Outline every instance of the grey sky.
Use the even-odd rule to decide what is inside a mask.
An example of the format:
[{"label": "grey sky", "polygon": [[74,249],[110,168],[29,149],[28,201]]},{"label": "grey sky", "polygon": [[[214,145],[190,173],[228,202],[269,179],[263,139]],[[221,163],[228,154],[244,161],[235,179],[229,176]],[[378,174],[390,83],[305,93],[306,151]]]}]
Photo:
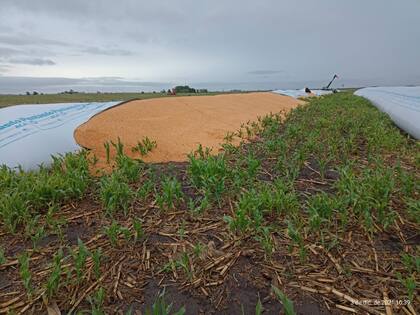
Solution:
[{"label": "grey sky", "polygon": [[47,0],[2,0],[0,14],[0,93],[18,93],[33,89],[50,92],[72,87],[81,90],[150,90],[186,83],[199,87],[218,89],[242,88],[248,89],[298,88],[305,85],[317,87],[327,83],[334,73],[341,75],[337,86],[420,84],[420,0],[356,0],[348,1],[326,0],[211,0],[180,0],[175,2],[168,0],[147,1],[143,0],[71,0],[67,1]]}]

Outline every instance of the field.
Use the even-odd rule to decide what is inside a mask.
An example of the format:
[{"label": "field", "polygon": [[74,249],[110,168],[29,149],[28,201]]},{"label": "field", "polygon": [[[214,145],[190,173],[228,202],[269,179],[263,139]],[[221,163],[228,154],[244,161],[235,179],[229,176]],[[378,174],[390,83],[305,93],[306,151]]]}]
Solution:
[{"label": "field", "polygon": [[[107,151],[116,156],[114,172],[94,178],[89,171],[95,161],[85,152],[56,157],[51,168],[33,172],[16,172],[3,167],[0,172],[0,313],[55,314],[63,313],[98,314],[293,314],[415,314],[419,304],[420,256],[419,216],[420,158],[419,144],[395,127],[388,117],[381,113],[366,100],[347,92],[311,99],[285,116],[274,114],[246,124],[234,134],[227,135],[223,153],[214,156],[205,148],[199,146],[188,162],[151,164],[125,156],[122,143],[107,144]],[[137,149],[146,154],[153,150],[152,139],[144,140]],[[236,140],[243,141],[239,146],[232,145]],[[382,300],[392,300],[388,306]]]},{"label": "field", "polygon": [[[0,108],[13,105],[30,104],[40,104],[61,103],[94,102],[121,101],[125,101],[133,99],[145,99],[161,97],[168,97],[167,93],[157,93],[87,93],[61,94],[18,95],[0,95]],[[211,92],[207,93],[200,93],[200,95],[212,95],[219,94],[222,92]],[[198,95],[194,93],[180,93],[176,95],[178,96]]]}]

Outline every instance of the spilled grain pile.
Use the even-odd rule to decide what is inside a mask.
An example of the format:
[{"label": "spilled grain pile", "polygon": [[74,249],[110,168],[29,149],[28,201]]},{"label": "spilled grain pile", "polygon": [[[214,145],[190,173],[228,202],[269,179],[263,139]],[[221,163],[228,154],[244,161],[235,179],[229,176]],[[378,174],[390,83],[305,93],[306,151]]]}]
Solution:
[{"label": "spilled grain pile", "polygon": [[256,120],[259,116],[282,111],[286,112],[298,105],[301,101],[285,96],[268,93],[249,93],[245,94],[236,94],[208,96],[165,98],[133,101],[103,112],[79,127],[75,132],[75,139],[81,146],[91,150],[99,158],[98,166],[103,165],[105,160],[106,152],[104,142],[115,141],[120,138],[126,150],[125,154],[135,157],[139,156],[130,149],[136,146],[138,142],[147,137],[157,142],[157,147],[143,159],[148,162],[185,161],[189,153],[197,148],[199,144],[213,149],[216,154],[227,133],[237,131],[243,123]]}]

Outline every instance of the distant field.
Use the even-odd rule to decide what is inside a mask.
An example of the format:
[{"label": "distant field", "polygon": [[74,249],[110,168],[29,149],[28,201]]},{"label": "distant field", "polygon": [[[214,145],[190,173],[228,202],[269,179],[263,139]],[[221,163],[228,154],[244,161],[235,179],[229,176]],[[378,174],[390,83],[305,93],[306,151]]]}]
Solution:
[{"label": "distant field", "polygon": [[[60,103],[87,102],[124,101],[137,98],[138,99],[145,99],[169,96],[167,94],[159,93],[100,93],[102,94],[94,93],[77,93],[73,94],[54,94],[32,95],[0,95],[0,108],[13,105],[28,104],[37,104]],[[177,94],[177,96],[204,95],[211,95],[220,94],[224,92],[211,92],[207,93],[187,93]]]}]

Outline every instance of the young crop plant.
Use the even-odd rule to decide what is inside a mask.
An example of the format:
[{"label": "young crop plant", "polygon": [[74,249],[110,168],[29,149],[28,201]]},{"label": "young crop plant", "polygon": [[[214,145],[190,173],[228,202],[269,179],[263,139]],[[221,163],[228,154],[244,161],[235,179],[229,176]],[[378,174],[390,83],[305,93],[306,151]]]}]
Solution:
[{"label": "young crop plant", "polygon": [[307,204],[309,215],[309,225],[312,231],[319,231],[323,223],[326,223],[328,225],[332,223],[331,221],[334,209],[333,208],[331,200],[327,194],[323,193],[320,193],[312,196],[308,199]]},{"label": "young crop plant", "polygon": [[224,141],[227,143],[231,143],[233,141],[235,134],[236,133],[231,132],[227,132],[227,133],[224,138]]},{"label": "young crop plant", "polygon": [[114,148],[116,152],[116,157],[124,155],[124,147],[123,143],[122,143],[120,138],[118,136],[117,143],[116,143],[112,141],[111,140],[111,144]]},{"label": "young crop plant", "polygon": [[115,247],[118,245],[118,241],[119,235],[121,232],[121,226],[115,221],[114,220],[110,226],[105,228],[105,233],[108,237],[112,246]]},{"label": "young crop plant", "polygon": [[0,246],[0,265],[5,264],[7,261],[5,254],[5,253],[4,249]]},{"label": "young crop plant", "polygon": [[63,270],[62,265],[62,260],[64,256],[63,250],[59,248],[59,251],[54,255],[53,260],[52,267],[52,271],[47,281],[46,288],[46,292],[47,296],[51,299],[58,291],[60,286],[61,281],[61,274]]},{"label": "young crop plant", "polygon": [[262,227],[258,229],[256,239],[261,245],[264,250],[266,257],[270,258],[274,250],[274,243],[271,234],[270,228],[268,227]]},{"label": "young crop plant", "polygon": [[41,215],[37,215],[29,218],[26,223],[25,230],[25,235],[32,240],[33,248],[37,248],[37,247],[39,243],[46,235],[45,229],[43,225],[39,224],[40,216]]},{"label": "young crop plant", "polygon": [[147,179],[141,184],[136,193],[136,197],[141,200],[143,201],[147,199],[152,193],[154,189],[154,183],[151,179]]},{"label": "young crop plant", "polygon": [[18,256],[19,268],[19,272],[24,286],[29,297],[30,296],[31,296],[33,292],[32,281],[32,276],[29,267],[29,256],[27,252],[25,252]]},{"label": "young crop plant", "polygon": [[198,243],[194,245],[193,250],[194,255],[196,258],[200,258],[204,250],[205,246],[206,245],[204,245],[200,242],[198,242]]},{"label": "young crop plant", "polygon": [[101,248],[97,248],[96,250],[91,253],[91,257],[93,262],[93,269],[96,279],[99,279],[101,275],[100,265],[101,263],[102,254],[102,250]]},{"label": "young crop plant", "polygon": [[[290,221],[288,221],[287,224],[288,226],[287,231],[288,235],[291,239],[294,245],[298,246],[299,250],[299,259],[300,257],[301,262],[305,262],[307,254],[304,245],[304,240],[300,230],[294,226],[294,224]],[[291,245],[288,250],[292,251],[293,247]]]},{"label": "young crop plant", "polygon": [[82,198],[90,183],[89,164],[85,151],[77,154],[67,154],[64,156],[53,157],[53,164],[48,168],[40,166],[39,170],[25,172],[21,169],[15,170],[11,170],[5,167],[1,167],[0,174],[2,180],[0,199],[0,217],[3,221],[7,229],[12,233],[16,233],[19,228],[29,225],[31,227],[26,228],[27,236],[42,237],[42,233],[41,229],[35,230],[38,224],[33,224],[36,216],[52,205],[59,205],[66,200]]},{"label": "young crop plant", "polygon": [[283,306],[284,314],[287,315],[296,315],[296,313],[294,309],[293,302],[280,290],[277,287],[273,286],[272,285],[272,289],[277,298],[280,300]]},{"label": "young crop plant", "polygon": [[200,214],[204,213],[210,206],[210,203],[207,197],[205,196],[196,201],[192,198],[191,197],[188,201],[188,207],[190,211],[191,211],[193,215]]},{"label": "young crop plant", "polygon": [[180,228],[178,229],[177,233],[181,240],[183,240],[186,234],[185,225],[185,221],[182,221],[181,224]]},{"label": "young crop plant", "polygon": [[260,297],[258,294],[258,299],[255,309],[255,315],[262,315],[262,314],[264,310],[263,306],[260,299]]},{"label": "young crop plant", "polygon": [[100,182],[100,198],[105,209],[107,214],[111,216],[118,210],[123,210],[125,214],[127,214],[129,206],[133,199],[134,194],[130,187],[119,174],[114,172],[109,176],[103,177]]},{"label": "young crop plant", "polygon": [[16,233],[18,227],[26,222],[31,216],[27,203],[19,192],[14,192],[10,194],[2,194],[0,197],[0,217],[5,226],[9,232],[13,234]]},{"label": "young crop plant", "polygon": [[140,171],[142,170],[143,166],[138,160],[131,159],[131,158],[126,155],[122,154],[117,156],[116,159],[117,172],[123,181],[130,183],[136,182],[139,178]]},{"label": "young crop plant", "polygon": [[414,298],[418,282],[415,276],[420,274],[420,256],[413,256],[406,253],[402,253],[401,257],[401,261],[406,271],[406,275],[402,275],[399,271],[396,275],[400,282],[405,288],[409,299],[413,304]]},{"label": "young crop plant", "polygon": [[143,225],[142,227],[142,222],[140,219],[134,218],[132,220],[132,224],[134,232],[134,241],[136,242],[141,239],[143,238],[144,234]]},{"label": "young crop plant", "polygon": [[165,290],[163,290],[163,291],[159,293],[155,301],[151,307],[152,308],[147,308],[145,312],[146,315],[184,315],[185,313],[185,308],[183,307],[177,311],[176,312],[172,312],[172,302],[171,304],[167,304],[165,300]]},{"label": "young crop plant", "polygon": [[138,141],[136,146],[132,148],[132,152],[135,153],[135,152],[139,153],[142,157],[146,156],[147,154],[157,147],[157,145],[156,141],[152,140],[151,140],[146,136],[142,141]]},{"label": "young crop plant", "polygon": [[104,145],[106,156],[106,160],[107,164],[110,164],[110,144],[108,141],[104,143]]},{"label": "young crop plant", "polygon": [[156,192],[156,201],[159,206],[161,210],[169,209],[173,209],[180,204],[183,198],[183,194],[180,182],[176,178],[172,177],[165,177],[161,183],[161,188],[160,192]]},{"label": "young crop plant", "polygon": [[175,262],[175,267],[178,269],[182,269],[190,280],[192,279],[193,274],[190,263],[189,257],[187,253],[185,252],[183,252],[181,257],[177,260]]},{"label": "young crop plant", "polygon": [[189,154],[189,160],[188,173],[191,184],[202,194],[212,201],[216,201],[220,206],[222,201],[222,197],[226,190],[227,182],[231,172],[224,154],[220,154],[216,156],[210,155],[210,150],[203,151],[201,145],[198,150],[193,154]]},{"label": "young crop plant", "polygon": [[249,227],[250,227],[252,222],[249,217],[246,210],[242,209],[237,209],[235,213],[234,217],[228,216],[224,216],[224,220],[228,225],[231,231],[238,231],[242,233],[245,233]]},{"label": "young crop plant", "polygon": [[329,158],[324,156],[316,159],[319,169],[320,177],[321,175],[321,180],[325,180],[325,176],[328,169],[328,166],[330,162],[330,160]]},{"label": "young crop plant", "polygon": [[103,305],[105,300],[105,295],[106,293],[104,288],[100,287],[92,296],[88,298],[89,302],[91,305],[91,314],[94,315],[105,315],[105,313],[103,309]]},{"label": "young crop plant", "polygon": [[399,273],[396,274],[396,275],[401,284],[403,285],[406,290],[408,298],[412,304],[414,302],[414,298],[416,290],[417,284],[416,278],[412,275],[408,276],[404,276]]},{"label": "young crop plant", "polygon": [[420,200],[419,200],[412,198],[407,198],[406,201],[406,210],[410,218],[415,222],[420,223]]},{"label": "young crop plant", "polygon": [[76,273],[78,283],[80,283],[83,279],[83,273],[86,268],[86,263],[87,259],[90,255],[89,251],[88,250],[82,240],[78,239],[78,247],[76,251],[72,251],[71,253],[74,261],[74,269]]}]

